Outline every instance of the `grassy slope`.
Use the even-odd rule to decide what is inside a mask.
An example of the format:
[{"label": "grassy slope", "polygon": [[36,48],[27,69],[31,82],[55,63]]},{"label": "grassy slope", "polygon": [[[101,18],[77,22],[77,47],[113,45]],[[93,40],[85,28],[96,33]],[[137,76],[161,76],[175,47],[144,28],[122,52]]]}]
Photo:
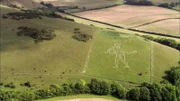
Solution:
[{"label": "grassy slope", "polygon": [[180,12],[180,4],[176,6],[171,9],[179,10]]},{"label": "grassy slope", "polygon": [[[119,34],[116,32],[111,32],[103,31],[96,36],[98,37],[87,43],[83,43],[72,39],[71,37],[73,34],[73,29],[78,27],[85,33],[94,35],[100,32],[96,28],[65,21],[64,20],[47,18],[43,18],[43,20],[36,19],[24,21],[17,21],[8,19],[1,21],[1,35],[2,39],[1,46],[1,57],[2,79],[5,83],[14,82],[18,84],[21,83],[26,82],[27,80],[37,84],[39,86],[53,83],[54,84],[58,83],[59,84],[67,82],[72,82],[81,78],[88,79],[88,77],[81,76],[89,48],[92,42],[93,41],[93,50],[90,57],[90,61],[87,73],[88,73],[94,76],[99,76],[103,78],[113,79],[118,80],[123,80],[135,82],[149,81],[150,77],[149,76],[149,60],[150,58],[149,43],[133,35],[125,34],[121,33],[120,32],[120,37],[116,38]],[[113,70],[112,67],[114,63],[114,57],[108,54],[104,54],[108,48],[116,42],[120,42],[125,44],[125,48],[129,51],[135,49],[144,55],[138,55],[139,59],[133,54],[126,58],[130,60],[130,65],[135,66],[136,63],[139,66],[129,70],[123,69],[123,64],[121,62],[121,67],[117,70]],[[46,41],[38,44],[34,44],[33,39],[26,37],[19,37],[16,35],[16,28],[21,25],[25,25],[40,28],[47,28],[51,27],[55,29],[55,33],[58,34],[56,38],[50,41]],[[110,68],[105,68],[107,64],[98,64],[103,62],[104,56],[111,61],[108,61]],[[1,7],[2,13],[14,12],[14,10],[7,8]],[[136,74],[142,72],[143,72],[143,76],[141,77]],[[169,66],[168,63],[162,63],[167,67]],[[96,65],[91,69],[89,67]],[[140,67],[143,67],[143,70],[140,70]],[[144,61],[142,65],[141,60]],[[164,72],[164,69],[161,71],[159,72]],[[143,51],[144,48],[147,51]],[[97,57],[101,55],[103,57]],[[36,67],[36,70],[32,69]],[[65,71],[65,74],[61,73]],[[145,71],[148,74],[144,74]],[[13,32],[12,29],[15,29]],[[106,69],[102,69],[102,67]]]},{"label": "grassy slope", "polygon": [[17,6],[20,7],[31,8],[44,7],[40,4],[35,2],[32,1],[34,0],[2,0],[2,3],[8,4],[12,4]]},{"label": "grassy slope", "polygon": [[170,48],[166,46],[160,44],[154,43],[153,46],[153,53],[152,58],[153,56],[152,64],[153,62],[152,68],[152,72],[153,80],[154,82],[158,82],[163,79],[161,77],[165,76],[166,75],[165,72],[166,70],[170,70],[171,67],[176,66],[177,66],[179,61],[180,61],[180,55],[179,51],[176,50],[172,48]]},{"label": "grassy slope", "polygon": [[[60,19],[44,18],[41,20],[37,19],[27,20],[22,20],[18,21],[9,19],[1,20],[1,34],[1,65],[2,81],[6,83],[10,82],[14,82],[18,84],[21,83],[26,82],[27,80],[37,84],[42,84],[61,83],[70,82],[82,78],[82,72],[87,54],[91,41],[85,43],[77,41],[72,38],[74,28],[80,28],[82,32],[93,35],[98,33],[98,29],[79,24],[62,20]],[[21,26],[28,26],[38,28],[51,28],[55,29],[56,38],[50,41],[45,41],[38,44],[34,44],[33,38],[25,37],[18,37],[16,34],[17,30],[15,29]],[[1,7],[2,13],[6,13],[14,10],[7,8]],[[14,29],[14,31],[11,30]]]},{"label": "grassy slope", "polygon": [[[116,80],[129,81],[133,82],[140,83],[144,81],[149,82],[150,80],[150,46],[149,42],[147,42],[140,38],[130,34],[126,34],[115,32],[103,32],[99,34],[98,34],[96,39],[92,48],[92,52],[90,56],[89,64],[88,65],[86,74],[89,75],[99,77]],[[137,52],[137,54],[133,54],[127,55],[126,53],[126,60],[129,64],[130,68],[124,68],[124,66],[125,66],[121,60],[120,61],[119,68],[113,68],[115,63],[115,55],[111,55],[106,53],[107,50],[116,43],[121,43],[124,50],[127,50],[124,52],[130,52],[136,50]],[[138,74],[143,72],[143,76],[139,76]]]}]

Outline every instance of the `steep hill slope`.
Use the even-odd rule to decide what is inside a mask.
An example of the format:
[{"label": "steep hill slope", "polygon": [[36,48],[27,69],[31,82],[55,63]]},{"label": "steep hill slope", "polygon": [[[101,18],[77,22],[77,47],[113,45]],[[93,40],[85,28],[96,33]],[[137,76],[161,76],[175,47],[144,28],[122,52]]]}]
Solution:
[{"label": "steep hill slope", "polygon": [[[18,20],[8,19],[10,18],[1,20],[1,34],[1,78],[4,83],[15,82],[13,83],[19,84],[27,81],[27,80],[39,85],[43,84],[62,83],[73,81],[81,78],[82,73],[85,61],[89,47],[92,41],[85,42],[81,42],[74,39],[72,37],[74,34],[74,28],[80,28],[81,32],[86,34],[93,35],[98,33],[98,29],[91,27],[60,19],[52,18],[42,17],[42,19]],[[26,26],[39,29],[48,28],[53,29],[56,36],[53,40],[41,42],[37,44],[34,44],[34,40],[32,38],[25,36],[17,36],[17,28],[20,26]],[[1,14],[5,14],[9,12],[17,12],[17,11],[5,6],[1,6]]]},{"label": "steep hill slope", "polygon": [[32,0],[2,0],[0,1],[4,4],[11,5],[9,4],[16,5],[18,7],[23,8],[21,7],[28,8],[34,8],[41,7],[43,6],[39,3],[35,2]]},{"label": "steep hill slope", "polygon": [[[1,62],[0,67],[1,79],[5,84],[13,82],[17,85],[17,88],[20,87],[19,84],[29,81],[34,84],[36,84],[35,89],[52,84],[59,84],[76,81],[76,80],[83,79],[89,80],[91,78],[102,78],[108,80],[113,80],[122,82],[139,83],[146,81],[146,82],[150,82],[152,73],[151,68],[152,64],[151,60],[152,52],[151,54],[152,48],[150,42],[143,39],[130,33],[124,33],[102,29],[94,27],[76,23],[61,19],[54,18],[42,17],[42,19],[34,19],[14,20],[9,18],[1,20]],[[33,39],[31,37],[23,36],[17,36],[17,28],[20,26],[26,26],[39,29],[46,29],[50,28],[53,29],[56,36],[53,40],[45,41],[35,44]],[[178,56],[178,51],[171,49],[171,48],[160,45],[162,48],[158,49],[158,51],[168,50],[168,52],[172,57],[169,58],[170,55],[158,54],[158,60],[168,60],[168,62],[160,62],[153,68],[158,68],[162,75],[157,75],[157,79],[162,77],[164,71],[170,68],[169,62],[175,65],[179,61]],[[124,52],[133,52],[124,57],[120,58],[115,63],[116,52],[111,51],[112,53],[107,52],[114,44],[118,44],[121,43],[123,49],[128,50]],[[74,34],[74,29],[80,29],[81,33],[85,34],[92,35],[93,38],[87,42],[81,42],[74,39],[71,37],[76,34]],[[1,6],[1,14],[6,14],[9,12],[20,12],[19,10],[13,9],[5,6]],[[126,62],[121,60],[126,57]],[[117,55],[124,56],[121,53]],[[160,69],[163,67],[165,69]]]}]

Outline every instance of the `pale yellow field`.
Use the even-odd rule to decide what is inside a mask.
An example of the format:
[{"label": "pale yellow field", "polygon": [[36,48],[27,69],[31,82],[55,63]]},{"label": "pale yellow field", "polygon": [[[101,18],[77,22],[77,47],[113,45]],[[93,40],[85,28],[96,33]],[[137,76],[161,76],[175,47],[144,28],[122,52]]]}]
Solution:
[{"label": "pale yellow field", "polygon": [[159,22],[154,23],[140,27],[134,28],[137,29],[138,29],[146,31],[156,32],[168,34],[180,36],[180,28],[179,30],[180,26],[180,19],[170,19],[172,20],[167,20]]},{"label": "pale yellow field", "polygon": [[100,21],[111,23],[126,27],[131,27],[143,24],[149,22],[150,22],[161,19],[170,18],[179,17],[179,12],[172,10],[158,7],[152,6],[137,6],[121,5],[123,6],[112,7],[112,8],[97,10],[83,12],[77,13],[74,14],[76,15]]}]

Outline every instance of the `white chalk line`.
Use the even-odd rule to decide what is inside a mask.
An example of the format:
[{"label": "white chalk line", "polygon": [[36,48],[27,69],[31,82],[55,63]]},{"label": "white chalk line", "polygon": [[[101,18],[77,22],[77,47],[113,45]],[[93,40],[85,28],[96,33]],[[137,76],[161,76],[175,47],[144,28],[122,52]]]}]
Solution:
[{"label": "white chalk line", "polygon": [[115,44],[104,53],[107,53],[111,55],[115,55],[115,66],[112,68],[119,68],[119,65],[118,67],[120,60],[124,63],[125,67],[123,68],[130,68],[128,62],[126,60],[126,55],[124,54],[129,54],[127,55],[132,54],[138,53],[136,52],[138,51],[134,50],[131,52],[126,52],[122,49],[121,45],[122,47],[121,43],[117,43],[119,44]]}]

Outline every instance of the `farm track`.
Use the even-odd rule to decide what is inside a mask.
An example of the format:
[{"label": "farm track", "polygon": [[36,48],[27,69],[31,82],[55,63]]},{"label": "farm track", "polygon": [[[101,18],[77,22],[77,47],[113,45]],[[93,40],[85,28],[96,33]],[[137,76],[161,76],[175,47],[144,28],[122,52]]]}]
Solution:
[{"label": "farm track", "polygon": [[[88,66],[90,56],[94,42],[94,41],[92,41],[92,42],[89,48],[86,60],[83,71],[83,74],[85,74]],[[95,33],[94,38],[93,40],[94,40],[95,40],[96,36],[96,35]]]},{"label": "farm track", "polygon": [[104,22],[99,21],[86,18],[79,16],[69,13],[63,13],[63,14],[75,17],[81,19],[89,21],[96,23],[105,25],[116,28],[121,29],[127,30],[128,31],[137,32],[150,35],[156,35],[166,37],[180,39],[180,36],[178,36],[166,34],[153,32],[148,32],[144,31],[144,32],[134,29],[129,29],[131,28],[128,29],[121,26],[116,25]]},{"label": "farm track", "polygon": [[150,55],[151,53],[150,60],[150,83],[154,82],[153,81],[152,78],[153,74],[152,70],[153,72],[153,44],[151,40],[150,43]]},{"label": "farm track", "polygon": [[144,26],[149,25],[154,23],[163,21],[173,19],[179,19],[180,21],[180,18],[164,18],[166,19],[161,19],[150,22],[149,22],[139,25],[131,27],[128,28],[135,28]]}]

